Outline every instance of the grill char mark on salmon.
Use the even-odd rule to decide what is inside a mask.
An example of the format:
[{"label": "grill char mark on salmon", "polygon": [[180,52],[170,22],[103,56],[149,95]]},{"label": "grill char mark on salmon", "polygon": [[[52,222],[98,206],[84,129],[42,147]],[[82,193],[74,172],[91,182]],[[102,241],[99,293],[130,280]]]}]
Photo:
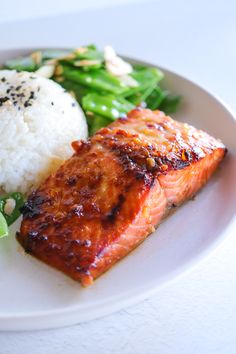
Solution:
[{"label": "grill char mark on salmon", "polygon": [[175,121],[161,112],[137,108],[129,113],[127,118],[119,119],[107,127],[102,129],[86,142],[78,141],[72,143],[75,153],[29,197],[22,210],[23,219],[18,239],[27,252],[50,265],[62,271],[85,286],[90,284],[100,275],[131,251],[146,238],[169,212],[172,206],[178,206],[191,197],[206,183],[225,155],[226,150],[223,144],[206,133],[186,124]]}]

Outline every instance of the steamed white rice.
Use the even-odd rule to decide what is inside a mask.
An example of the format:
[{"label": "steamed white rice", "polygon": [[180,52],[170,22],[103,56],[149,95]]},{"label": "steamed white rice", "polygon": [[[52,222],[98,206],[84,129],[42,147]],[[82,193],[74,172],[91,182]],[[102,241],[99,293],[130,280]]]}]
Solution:
[{"label": "steamed white rice", "polygon": [[20,191],[27,194],[34,188],[66,159],[72,154],[71,142],[74,140],[87,138],[87,126],[85,117],[81,109],[75,100],[70,94],[65,92],[61,86],[51,80],[36,75],[31,73],[2,70],[0,72],[0,188],[7,192],[16,191]]}]

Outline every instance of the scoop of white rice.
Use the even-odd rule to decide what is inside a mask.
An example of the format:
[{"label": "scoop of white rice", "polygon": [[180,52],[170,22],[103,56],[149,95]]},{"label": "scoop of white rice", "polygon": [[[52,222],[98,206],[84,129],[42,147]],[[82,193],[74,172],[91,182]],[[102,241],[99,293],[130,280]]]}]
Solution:
[{"label": "scoop of white rice", "polygon": [[85,117],[81,109],[75,100],[70,94],[65,92],[61,86],[51,80],[36,75],[31,73],[5,70],[0,70],[0,187],[7,192],[16,191],[20,191],[27,194],[34,188],[66,159],[72,154],[71,142],[74,140],[87,138],[87,126]]}]

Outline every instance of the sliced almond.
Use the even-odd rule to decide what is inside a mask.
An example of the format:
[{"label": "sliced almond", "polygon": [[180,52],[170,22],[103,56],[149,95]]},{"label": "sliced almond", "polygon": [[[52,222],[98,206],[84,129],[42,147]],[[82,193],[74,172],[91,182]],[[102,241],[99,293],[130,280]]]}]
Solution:
[{"label": "sliced almond", "polygon": [[78,48],[77,48],[73,51],[77,54],[83,54],[87,52],[88,50],[88,48],[86,47],[80,47]]},{"label": "sliced almond", "polygon": [[106,47],[105,45],[104,51],[104,55],[105,61],[110,61],[114,59],[117,55],[116,54],[114,48],[108,45]]},{"label": "sliced almond", "polygon": [[49,59],[43,62],[45,63],[43,64],[48,65],[56,65],[57,64],[57,60],[59,59]]},{"label": "sliced almond", "polygon": [[63,67],[61,65],[57,65],[54,72],[55,76],[61,76],[63,72]]},{"label": "sliced almond", "polygon": [[55,70],[55,66],[53,65],[45,65],[41,67],[36,71],[36,75],[37,74],[43,77],[47,78],[51,78],[53,75]]},{"label": "sliced almond", "polygon": [[100,64],[100,61],[98,60],[81,60],[74,62],[74,66],[78,67],[87,66],[91,66],[95,65]]},{"label": "sliced almond", "polygon": [[112,75],[117,76],[122,76],[130,74],[133,70],[132,65],[125,61],[115,53],[114,49],[110,46],[106,46],[104,49],[105,66],[106,66],[107,71],[109,71]]},{"label": "sliced almond", "polygon": [[16,206],[16,202],[13,198],[9,198],[8,200],[7,198],[4,208],[4,213],[8,215],[11,215]]},{"label": "sliced almond", "polygon": [[70,90],[69,92],[75,99],[76,97],[76,95],[74,91],[72,90]]},{"label": "sliced almond", "polygon": [[94,116],[94,113],[90,111],[86,111],[86,115],[90,116]]},{"label": "sliced almond", "polygon": [[67,55],[56,58],[46,60],[44,63],[47,65],[49,64],[50,65],[55,65],[59,62],[57,61],[64,60],[72,60],[76,58],[74,57],[76,57],[74,53],[71,53],[67,54]]},{"label": "sliced almond", "polygon": [[76,57],[74,53],[70,53],[66,55],[59,58],[57,59],[60,60],[65,60],[70,59],[68,60],[73,59]]},{"label": "sliced almond", "polygon": [[115,76],[121,76],[126,75],[132,72],[133,70],[131,65],[123,60],[122,58],[116,57],[110,61],[106,61],[105,65],[107,70],[112,74]]},{"label": "sliced almond", "polygon": [[64,77],[62,76],[58,76],[57,78],[56,76],[56,80],[59,84],[60,83],[64,81]]},{"label": "sliced almond", "polygon": [[42,52],[40,51],[36,51],[32,53],[31,52],[31,56],[32,60],[36,63],[34,64],[40,65],[42,61]]}]

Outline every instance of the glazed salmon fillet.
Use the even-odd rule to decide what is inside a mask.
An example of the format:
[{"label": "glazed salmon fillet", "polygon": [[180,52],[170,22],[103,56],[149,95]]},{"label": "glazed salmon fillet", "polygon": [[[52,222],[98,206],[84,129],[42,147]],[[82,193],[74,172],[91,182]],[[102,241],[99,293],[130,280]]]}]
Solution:
[{"label": "glazed salmon fillet", "polygon": [[87,141],[77,141],[72,143],[75,153],[30,196],[22,209],[23,219],[17,238],[26,251],[39,259],[63,272],[86,286],[126,255],[142,242],[168,214],[172,208],[180,205],[186,200],[194,196],[197,192],[208,180],[224,157],[226,150],[222,143],[206,133],[186,124],[175,121],[159,111],[137,108],[129,113],[127,118],[121,118],[99,131]]}]

